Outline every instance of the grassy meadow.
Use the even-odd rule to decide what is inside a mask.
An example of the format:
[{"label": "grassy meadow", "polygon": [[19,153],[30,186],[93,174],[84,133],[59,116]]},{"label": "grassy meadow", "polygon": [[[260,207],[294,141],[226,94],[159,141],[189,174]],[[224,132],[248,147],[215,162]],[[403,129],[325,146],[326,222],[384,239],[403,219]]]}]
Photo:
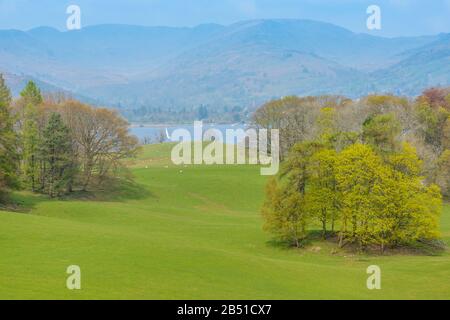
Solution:
[{"label": "grassy meadow", "polygon": [[[20,206],[16,212],[0,211],[0,299],[446,299],[450,298],[450,251],[433,256],[411,254],[378,256],[357,255],[335,249],[332,244],[318,243],[301,250],[287,249],[272,242],[270,236],[262,231],[262,220],[259,212],[263,201],[266,178],[261,176],[257,166],[201,166],[175,167],[169,161],[171,145],[146,146],[138,158],[129,162],[136,183],[123,185],[121,190],[111,190],[95,196],[80,196],[60,201],[24,192],[15,192],[12,197]],[[80,265],[82,274],[82,290],[69,291],[66,287],[66,268],[70,265]],[[371,291],[366,288],[366,267],[376,264],[382,269],[382,289]],[[450,205],[445,205],[441,226],[443,239],[450,246]]]}]

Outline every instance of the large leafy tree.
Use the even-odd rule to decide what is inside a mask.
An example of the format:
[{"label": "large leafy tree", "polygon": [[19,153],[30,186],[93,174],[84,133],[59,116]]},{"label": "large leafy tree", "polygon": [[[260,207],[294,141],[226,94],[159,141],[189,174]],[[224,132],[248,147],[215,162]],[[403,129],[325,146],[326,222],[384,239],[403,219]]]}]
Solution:
[{"label": "large leafy tree", "polygon": [[396,158],[393,164],[386,164],[368,145],[355,144],[342,152],[336,168],[336,176],[338,187],[342,193],[342,202],[343,228],[340,239],[346,239],[350,242],[358,243],[361,248],[371,245],[379,245],[382,251],[388,246],[411,242],[422,239],[435,239],[439,234],[439,216],[441,209],[441,200],[439,189],[435,186],[428,187],[423,184],[420,175],[420,162],[411,155],[411,150],[407,148],[403,156]]},{"label": "large leafy tree", "polygon": [[263,228],[267,231],[272,233],[280,240],[285,241],[299,248],[307,235],[306,230],[308,223],[309,216],[304,203],[304,197],[294,189],[289,184],[284,186],[279,184],[275,179],[272,179],[267,186],[266,191],[267,198],[262,210],[262,214],[265,221]]},{"label": "large leafy tree", "polygon": [[306,202],[306,190],[309,179],[309,173],[308,168],[311,158],[317,152],[325,148],[323,144],[319,142],[304,142],[302,143],[297,143],[292,149],[280,173],[278,181],[274,179],[269,182],[266,190],[267,198],[262,211],[263,217],[265,221],[264,229],[274,234],[279,239],[293,244],[297,247],[302,246],[302,240],[307,236],[307,230],[306,228],[311,217]]},{"label": "large leafy tree", "polygon": [[340,199],[340,195],[337,188],[336,174],[335,174],[337,159],[337,155],[335,151],[326,149],[318,152],[311,157],[308,169],[309,173],[309,185],[306,200],[309,211],[313,218],[317,220],[322,226],[322,236],[325,240],[327,233],[327,226],[329,222],[331,225],[331,231],[334,232],[335,224],[339,213]]},{"label": "large leafy tree", "polygon": [[130,136],[128,130],[128,123],[115,112],[110,110],[99,108],[96,109],[89,106],[74,101],[70,101],[60,110],[66,123],[70,127],[72,142],[76,152],[81,172],[80,180],[83,190],[103,182],[111,175],[114,175],[121,166],[121,160],[125,158],[131,157],[136,153],[138,141],[134,136]]},{"label": "large leafy tree", "polygon": [[340,155],[336,168],[336,178],[339,189],[342,193],[342,224],[340,234],[340,244],[342,245],[345,238],[353,242],[357,242],[362,246],[366,244],[369,236],[367,232],[370,220],[376,215],[376,210],[373,206],[374,188],[379,188],[383,166],[381,160],[373,151],[369,146],[361,144],[355,144],[344,150]]},{"label": "large leafy tree", "polygon": [[323,238],[326,238],[329,225],[334,232],[334,224],[339,221],[339,245],[343,246],[350,243],[357,244],[361,250],[371,246],[378,246],[382,252],[386,247],[409,243],[419,240],[436,239],[439,235],[439,216],[441,209],[441,199],[438,186],[425,186],[420,176],[422,163],[418,158],[414,148],[405,143],[400,151],[387,156],[375,151],[373,147],[366,144],[353,144],[339,153],[318,143],[304,143],[296,145],[291,154],[279,179],[270,182],[267,189],[267,200],[262,211],[265,221],[264,228],[277,236],[298,246],[307,235],[308,227],[312,226],[311,222],[316,221],[321,225]]}]

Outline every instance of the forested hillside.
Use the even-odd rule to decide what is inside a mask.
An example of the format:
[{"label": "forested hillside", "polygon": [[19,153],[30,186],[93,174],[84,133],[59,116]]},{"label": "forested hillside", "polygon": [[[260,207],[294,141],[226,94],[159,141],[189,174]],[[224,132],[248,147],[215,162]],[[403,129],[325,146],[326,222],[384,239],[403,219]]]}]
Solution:
[{"label": "forested hillside", "polygon": [[[41,27],[26,32],[13,30],[0,30],[0,71],[40,82],[49,89],[58,88],[86,101],[118,108],[128,119],[156,122],[176,122],[180,119],[191,120],[201,106],[207,107],[211,121],[232,121],[232,116],[220,118],[234,108],[250,111],[239,113],[244,118],[259,105],[271,99],[292,95],[309,95],[338,94],[356,98],[375,92],[415,96],[428,87],[450,84],[448,68],[449,62],[448,35],[444,34],[434,36],[387,38],[358,34],[331,24],[306,20],[275,20],[244,21],[227,26],[212,24],[190,28],[148,27],[117,25],[93,26],[70,32],[61,32],[51,28]],[[20,92],[18,81],[10,81],[13,93]]]}]

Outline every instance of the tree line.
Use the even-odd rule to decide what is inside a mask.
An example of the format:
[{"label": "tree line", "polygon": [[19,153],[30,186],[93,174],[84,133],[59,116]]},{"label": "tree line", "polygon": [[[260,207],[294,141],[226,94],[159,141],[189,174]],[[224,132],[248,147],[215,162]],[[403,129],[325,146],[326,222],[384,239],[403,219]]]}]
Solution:
[{"label": "tree line", "polygon": [[341,247],[352,243],[362,249],[376,246],[383,252],[386,248],[423,241],[429,242],[439,238],[439,221],[442,208],[442,195],[450,196],[450,89],[429,89],[416,99],[384,95],[371,95],[355,101],[338,96],[304,97],[288,97],[265,104],[254,115],[255,124],[260,127],[280,129],[283,164],[279,176],[269,182],[266,193],[266,199],[262,212],[265,223],[264,228],[278,238],[296,246],[302,246],[313,230],[319,227],[323,238],[335,238]]},{"label": "tree line", "polygon": [[119,176],[122,168],[121,160],[133,156],[138,149],[138,140],[128,133],[128,123],[114,111],[102,108],[96,108],[60,95],[49,95],[44,97],[34,82],[30,81],[20,94],[19,99],[13,100],[2,75],[0,76],[0,193],[4,194],[9,190],[16,188],[28,189],[34,192],[45,193],[52,197],[60,196],[75,191],[95,190],[111,179]]}]

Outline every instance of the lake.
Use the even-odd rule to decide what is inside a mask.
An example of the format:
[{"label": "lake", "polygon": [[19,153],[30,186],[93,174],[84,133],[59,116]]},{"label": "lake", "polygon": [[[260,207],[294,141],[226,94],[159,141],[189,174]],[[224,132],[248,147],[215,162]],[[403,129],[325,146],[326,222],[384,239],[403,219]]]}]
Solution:
[{"label": "lake", "polygon": [[[135,135],[141,143],[149,144],[153,143],[168,142],[173,140],[170,138],[173,132],[178,129],[186,129],[191,135],[192,138],[194,134],[194,124],[190,125],[171,125],[167,126],[161,125],[155,125],[131,126],[129,130],[131,134]],[[224,137],[227,129],[235,130],[240,129],[246,130],[249,127],[245,124],[203,124],[203,132],[204,132],[210,129],[216,129],[220,131]]]}]

